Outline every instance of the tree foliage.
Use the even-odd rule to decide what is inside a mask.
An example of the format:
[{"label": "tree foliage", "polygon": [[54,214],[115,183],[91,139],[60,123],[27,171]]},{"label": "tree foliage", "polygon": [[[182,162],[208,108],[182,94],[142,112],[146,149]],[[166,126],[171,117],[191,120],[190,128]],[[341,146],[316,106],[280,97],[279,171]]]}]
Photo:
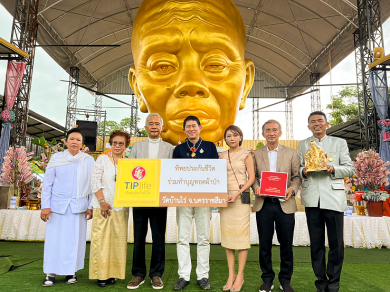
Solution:
[{"label": "tree foliage", "polygon": [[347,86],[340,90],[337,95],[332,96],[333,100],[331,104],[328,104],[326,108],[332,110],[329,121],[330,125],[333,126],[347,121],[359,115],[358,100],[358,93],[356,87]]},{"label": "tree foliage", "polygon": [[139,128],[137,132],[137,137],[148,137],[148,133],[145,129],[141,129]]},{"label": "tree foliage", "polygon": [[[105,136],[109,136],[113,131],[117,130],[121,130],[130,133],[131,123],[131,118],[129,117],[125,117],[127,118],[124,118],[118,123],[114,121],[106,121],[105,132]],[[137,137],[147,137],[148,133],[142,128],[138,128],[137,133]],[[98,132],[98,136],[103,136],[104,121],[100,123],[100,124]],[[139,123],[140,119],[138,116],[138,121]]]},{"label": "tree foliage", "polygon": [[121,129],[120,124],[114,121],[106,121],[105,129],[104,126],[104,122],[103,120],[100,124],[98,131],[98,136],[103,136],[103,129],[105,132],[105,136],[109,136],[112,132],[116,130],[120,130]]}]

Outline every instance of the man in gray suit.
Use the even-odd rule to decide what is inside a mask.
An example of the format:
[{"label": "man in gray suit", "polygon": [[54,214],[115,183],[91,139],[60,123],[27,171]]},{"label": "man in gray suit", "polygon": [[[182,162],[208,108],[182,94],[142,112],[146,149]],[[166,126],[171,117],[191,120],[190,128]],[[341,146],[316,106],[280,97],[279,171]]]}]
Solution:
[{"label": "man in gray suit", "polygon": [[[269,292],[274,288],[273,283],[275,276],[272,266],[272,240],[275,230],[280,244],[280,271],[278,276],[281,290],[287,292],[295,292],[290,283],[293,271],[293,238],[295,222],[294,214],[297,210],[295,199],[295,194],[298,190],[301,180],[299,176],[299,160],[296,150],[282,145],[278,141],[282,133],[280,123],[275,120],[268,120],[262,127],[262,134],[268,143],[264,146],[254,151],[254,160],[256,180],[253,186],[256,196],[254,206],[256,213],[256,217],[259,240],[259,259],[263,283],[260,287],[259,292]],[[286,199],[281,202],[278,198],[266,197],[260,194],[260,187],[259,182],[261,179],[262,171],[283,172],[288,173],[288,181],[287,186]]]},{"label": "man in gray suit", "polygon": [[[347,203],[344,188],[344,177],[350,177],[356,172],[351,160],[346,140],[326,135],[326,130],[329,125],[327,121],[326,116],[323,112],[317,111],[311,113],[308,119],[308,128],[314,135],[299,143],[298,153],[300,161],[300,173],[304,180],[302,184],[301,200],[305,208],[310,239],[311,247],[311,257],[312,265],[316,278],[315,285],[317,288],[317,292],[322,292],[326,291],[333,292],[339,291],[340,285],[340,276],[344,257],[343,222],[344,216],[343,212],[347,210]],[[310,141],[315,141],[318,146],[327,153],[327,171],[313,172],[307,172],[305,165],[305,155],[310,146]],[[326,266],[325,257],[325,226],[326,224],[329,246],[328,263]]]},{"label": "man in gray suit", "polygon": [[[146,276],[145,251],[145,240],[148,228],[148,220],[150,224],[153,242],[149,275],[154,289],[163,289],[163,283],[161,279],[165,266],[165,238],[167,214],[167,207],[133,207],[134,237],[134,247],[133,254],[132,273],[134,277],[129,283],[127,289],[136,289],[143,284]],[[146,159],[149,158],[172,158],[174,146],[161,140],[160,135],[163,128],[163,119],[156,113],[152,113],[147,116],[145,124],[145,129],[148,133],[148,139],[134,143],[130,154],[130,158]]]}]

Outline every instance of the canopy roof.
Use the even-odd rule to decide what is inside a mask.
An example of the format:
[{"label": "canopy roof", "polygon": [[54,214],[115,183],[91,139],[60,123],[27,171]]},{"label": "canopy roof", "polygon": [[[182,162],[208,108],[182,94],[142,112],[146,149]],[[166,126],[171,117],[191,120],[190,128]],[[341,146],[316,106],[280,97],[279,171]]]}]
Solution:
[{"label": "canopy roof", "polygon": [[[234,0],[245,22],[247,33],[246,58],[254,60],[257,79],[265,81],[266,85],[308,85],[310,73],[320,73],[320,78],[329,72],[330,64],[332,68],[353,51],[353,33],[357,28],[357,15],[356,0]],[[127,79],[129,67],[134,64],[131,49],[131,41],[133,20],[142,1],[133,0],[46,0],[39,3],[39,25],[37,41],[41,45],[81,45],[77,47],[43,47],[46,52],[63,68],[68,71],[71,66],[78,66],[80,70],[80,82],[91,88],[97,84],[100,92],[111,94],[132,94]],[[381,1],[383,22],[390,16],[390,1]],[[12,14],[14,10],[15,0],[0,0],[1,4]],[[303,92],[308,88],[300,88],[288,91],[290,96]],[[269,90],[259,90],[266,98],[270,94]],[[272,79],[271,83],[262,79],[263,74]],[[82,45],[104,45],[100,47],[87,47]],[[120,47],[106,47],[114,44]],[[285,97],[285,93],[281,92],[280,97]]]},{"label": "canopy roof", "polygon": [[360,134],[360,128],[359,119],[357,118],[352,118],[352,119],[348,121],[331,127],[327,129],[326,134],[330,136],[338,137],[346,140],[350,151],[362,149],[361,139]]}]

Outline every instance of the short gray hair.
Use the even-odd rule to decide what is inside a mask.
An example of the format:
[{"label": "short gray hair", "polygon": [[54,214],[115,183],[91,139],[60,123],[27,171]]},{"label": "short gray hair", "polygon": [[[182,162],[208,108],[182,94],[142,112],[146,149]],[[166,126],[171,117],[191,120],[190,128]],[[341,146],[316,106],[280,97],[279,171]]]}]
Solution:
[{"label": "short gray hair", "polygon": [[277,121],[273,119],[271,119],[267,121],[263,124],[262,129],[262,133],[264,133],[265,125],[272,123],[276,123],[278,125],[280,132],[282,132],[282,128],[280,123]]},{"label": "short gray hair", "polygon": [[161,116],[157,113],[150,113],[146,118],[145,122],[145,126],[147,126],[147,122],[151,117],[156,116],[160,118],[162,126],[163,124],[163,120]]}]

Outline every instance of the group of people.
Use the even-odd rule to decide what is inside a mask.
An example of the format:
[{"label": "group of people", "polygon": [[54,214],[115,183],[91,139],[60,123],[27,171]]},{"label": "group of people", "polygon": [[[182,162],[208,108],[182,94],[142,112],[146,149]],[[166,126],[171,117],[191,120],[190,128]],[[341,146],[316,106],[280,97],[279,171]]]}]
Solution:
[{"label": "group of people", "polygon": [[[242,148],[243,134],[239,127],[232,125],[225,130],[224,139],[230,150],[218,153],[215,143],[200,139],[202,127],[199,118],[190,115],[183,121],[183,130],[187,137],[183,143],[175,147],[159,138],[164,127],[162,119],[157,113],[150,113],[146,119],[145,128],[148,133],[148,139],[134,144],[129,159],[153,158],[196,159],[227,159],[228,206],[220,209],[221,245],[225,247],[229,274],[222,291],[239,292],[244,284],[244,271],[250,244],[250,206],[245,198],[251,186],[256,196],[254,204],[259,238],[259,259],[263,282],[258,292],[270,292],[274,287],[275,273],[272,266],[272,240],[275,230],[280,244],[280,271],[278,276],[281,290],[288,292],[295,291],[290,284],[293,272],[293,240],[295,221],[294,214],[297,210],[295,195],[301,186],[301,200],[305,207],[311,245],[311,260],[314,273],[317,278],[315,285],[318,292],[339,290],[344,251],[343,230],[343,214],[347,205],[342,178],[352,176],[355,170],[350,158],[346,141],[326,135],[326,129],[329,125],[324,112],[312,112],[308,119],[308,127],[314,135],[299,143],[299,151],[279,144],[283,129],[277,120],[268,120],[262,127],[262,134],[268,143],[253,152]],[[65,280],[69,285],[77,282],[76,271],[83,269],[86,244],[86,221],[93,217],[89,266],[89,279],[96,279],[99,287],[116,284],[116,279],[125,279],[126,273],[128,208],[113,207],[118,162],[130,142],[130,135],[122,131],[114,131],[110,136],[111,152],[98,157],[96,161],[90,156],[80,151],[84,136],[76,127],[67,133],[65,143],[67,150],[53,155],[47,168],[43,185],[41,219],[47,222],[44,253],[44,271],[46,275],[42,286],[53,286],[57,275],[66,275]],[[132,269],[133,278],[127,285],[127,289],[136,289],[145,282],[147,271],[145,260],[145,242],[149,221],[153,242],[149,273],[153,289],[159,289],[165,287],[161,279],[165,269],[165,238],[167,215],[167,207],[133,207],[134,243]],[[177,251],[179,280],[173,285],[176,291],[183,290],[189,284],[192,266],[189,245],[192,222],[195,218],[197,242],[197,283],[202,290],[211,290],[209,278],[210,231],[211,207],[176,207],[178,233]],[[288,173],[288,183],[285,199],[280,199],[260,195],[260,179],[263,171],[282,172]],[[304,157],[312,140],[330,155],[326,172],[307,172]],[[329,245],[328,264],[325,260],[325,225],[327,229]],[[235,268],[236,250],[238,250],[238,272]]]}]

